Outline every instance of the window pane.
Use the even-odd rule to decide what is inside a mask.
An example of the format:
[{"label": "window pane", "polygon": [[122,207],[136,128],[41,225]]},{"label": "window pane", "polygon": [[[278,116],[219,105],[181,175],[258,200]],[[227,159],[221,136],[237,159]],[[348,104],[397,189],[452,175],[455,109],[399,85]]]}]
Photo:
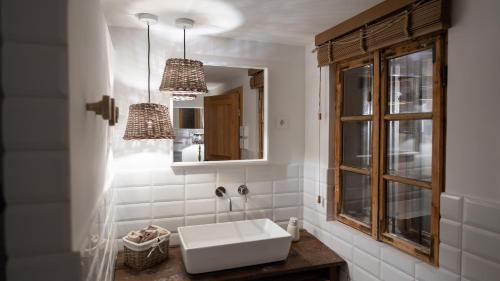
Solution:
[{"label": "window pane", "polygon": [[371,178],[368,176],[345,171],[342,171],[342,213],[358,221],[371,225]]},{"label": "window pane", "polygon": [[347,116],[372,115],[372,65],[366,65],[366,66],[350,69],[343,72],[343,78],[342,82],[343,92],[343,116]]},{"label": "window pane", "polygon": [[387,232],[395,234],[403,238],[426,247],[430,247],[431,208],[431,199],[432,194],[431,190],[423,189],[408,185],[392,182],[387,182],[386,210],[387,216]]},{"label": "window pane", "polygon": [[432,112],[432,74],[433,70],[432,53],[432,49],[426,50],[389,60],[390,81],[389,82],[390,87],[389,98],[389,111],[391,114],[398,113]]},{"label": "window pane", "polygon": [[425,181],[431,181],[432,158],[432,120],[406,120],[404,121],[390,121],[388,129],[388,146],[387,165],[389,174],[409,178]]},{"label": "window pane", "polygon": [[342,163],[346,165],[362,168],[369,168],[371,163],[371,151],[372,121],[353,121],[351,122],[343,122],[342,125],[343,149],[342,156],[343,160]]}]

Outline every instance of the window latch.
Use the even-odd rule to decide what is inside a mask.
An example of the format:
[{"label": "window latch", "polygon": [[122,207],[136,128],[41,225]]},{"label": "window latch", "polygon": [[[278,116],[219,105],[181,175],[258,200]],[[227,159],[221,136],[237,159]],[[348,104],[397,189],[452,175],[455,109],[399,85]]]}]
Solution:
[{"label": "window latch", "polygon": [[442,85],[443,87],[447,86],[448,73],[448,69],[447,65],[443,65],[441,69],[441,75]]}]

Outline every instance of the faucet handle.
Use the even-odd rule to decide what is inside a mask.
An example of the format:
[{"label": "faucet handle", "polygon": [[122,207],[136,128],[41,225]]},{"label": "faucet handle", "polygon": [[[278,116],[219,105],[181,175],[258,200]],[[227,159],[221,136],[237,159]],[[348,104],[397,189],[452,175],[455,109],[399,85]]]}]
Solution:
[{"label": "faucet handle", "polygon": [[226,189],[222,186],[220,186],[216,188],[215,192],[216,196],[221,198],[225,197],[226,193]]},{"label": "faucet handle", "polygon": [[215,191],[216,196],[220,198],[225,198],[228,200],[229,208],[230,213],[232,210],[232,201],[230,196],[227,196],[226,191],[226,189],[224,187],[220,186],[221,187],[217,187]]},{"label": "faucet handle", "polygon": [[238,188],[238,193],[241,195],[245,197],[245,202],[247,202],[247,195],[249,192],[249,190],[247,186],[245,185],[240,185]]}]

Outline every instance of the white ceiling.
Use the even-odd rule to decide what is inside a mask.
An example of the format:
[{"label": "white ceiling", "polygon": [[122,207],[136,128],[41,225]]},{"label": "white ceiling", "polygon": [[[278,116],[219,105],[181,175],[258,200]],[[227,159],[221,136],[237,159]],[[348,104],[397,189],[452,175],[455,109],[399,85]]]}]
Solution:
[{"label": "white ceiling", "polygon": [[175,19],[181,17],[189,17],[196,21],[194,29],[189,31],[189,35],[209,35],[248,40],[298,45],[312,44],[315,34],[333,26],[382,1],[383,0],[101,0],[109,26],[115,26],[139,28],[144,28],[133,16],[137,13],[145,12],[159,15],[159,24],[153,27],[178,39],[180,32],[174,26]]}]

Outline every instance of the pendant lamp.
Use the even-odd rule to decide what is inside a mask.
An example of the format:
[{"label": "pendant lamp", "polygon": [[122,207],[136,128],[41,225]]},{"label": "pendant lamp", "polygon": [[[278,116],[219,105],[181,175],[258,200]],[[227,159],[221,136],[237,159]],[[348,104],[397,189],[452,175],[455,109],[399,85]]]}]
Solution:
[{"label": "pendant lamp", "polygon": [[202,62],[196,60],[186,59],[186,29],[192,28],[194,24],[193,19],[184,18],[180,18],[175,21],[177,26],[183,29],[184,43],[184,58],[171,58],[166,61],[165,69],[160,87],[160,91],[168,92],[172,93],[172,99],[178,101],[193,100],[198,96],[208,92],[205,79],[205,75]]},{"label": "pendant lamp", "polygon": [[148,103],[130,104],[127,123],[125,133],[123,139],[128,140],[161,139],[173,139],[175,138],[167,106],[159,104],[151,103],[150,80],[151,73],[150,68],[150,25],[157,23],[157,18],[155,15],[142,13],[136,15],[141,22],[145,22],[147,25],[148,55]]}]

